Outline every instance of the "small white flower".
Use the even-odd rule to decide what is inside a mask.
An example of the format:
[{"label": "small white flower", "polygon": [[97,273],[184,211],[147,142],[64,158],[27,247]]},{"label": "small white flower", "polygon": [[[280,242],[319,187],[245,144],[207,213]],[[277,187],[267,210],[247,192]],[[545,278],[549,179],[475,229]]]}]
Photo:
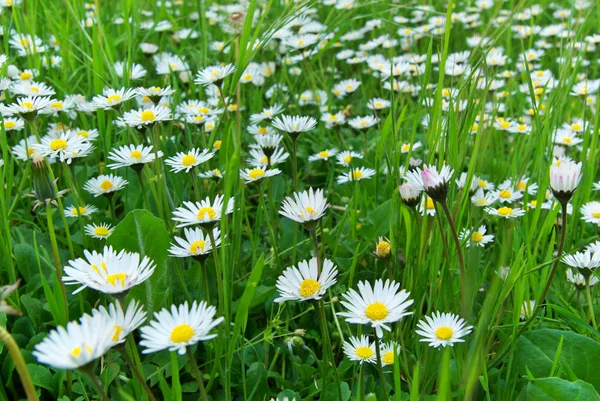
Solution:
[{"label": "small white flower", "polygon": [[593,201],[585,204],[581,207],[581,217],[584,221],[595,224],[600,226],[600,202]]},{"label": "small white flower", "polygon": [[345,166],[349,166],[353,159],[355,158],[362,159],[363,155],[360,153],[352,151],[346,151],[348,150],[344,151],[336,155],[337,163],[338,164]]},{"label": "small white flower", "polygon": [[473,326],[465,326],[465,321],[458,316],[450,313],[444,313],[434,312],[431,317],[425,315],[425,320],[421,320],[417,325],[420,330],[416,330],[416,333],[422,336],[421,342],[427,342],[432,347],[437,348],[440,346],[452,346],[457,342],[464,342],[463,337],[471,333]]},{"label": "small white flower", "polygon": [[[208,235],[207,236],[201,228],[184,228],[184,238],[178,237],[174,237],[176,244],[172,243],[169,252],[171,256],[183,258],[186,257],[201,257],[209,254],[212,250],[212,244]],[[216,226],[213,230],[213,234],[215,241],[215,246],[219,247],[221,243],[220,231]]]},{"label": "small white flower", "polygon": [[[152,146],[136,145],[131,144],[126,146],[122,146],[117,149],[111,150],[107,158],[115,163],[108,164],[108,168],[114,169],[129,166],[134,168],[143,167],[144,164],[154,161],[156,156]],[[157,151],[159,158],[163,156],[163,151]]]},{"label": "small white flower", "polygon": [[305,116],[293,116],[284,115],[275,118],[272,122],[273,127],[291,134],[298,134],[309,131],[316,127],[317,122],[314,118]]},{"label": "small white flower", "polygon": [[317,189],[316,191],[311,187],[308,191],[298,192],[293,194],[293,197],[286,197],[283,202],[279,213],[288,218],[299,223],[304,223],[316,221],[322,218],[326,210],[329,206],[325,197],[322,189]]},{"label": "small white flower", "polygon": [[581,162],[577,163],[568,161],[563,161],[558,165],[553,163],[550,167],[550,185],[556,198],[560,200],[561,202],[570,198],[577,187],[581,178],[581,170],[582,164]]},{"label": "small white flower", "polygon": [[143,127],[147,127],[159,122],[172,120],[171,112],[168,108],[161,106],[154,106],[154,105],[149,108],[145,109],[133,110],[126,112],[121,119],[117,120],[123,125],[140,129]]},{"label": "small white flower", "polygon": [[366,324],[370,325],[375,329],[376,333],[379,338],[383,337],[383,329],[391,331],[389,324],[399,321],[400,319],[413,313],[406,310],[409,306],[413,304],[413,300],[408,299],[410,294],[404,290],[398,291],[401,285],[393,281],[386,280],[385,283],[380,279],[375,282],[374,288],[366,281],[362,281],[358,283],[358,292],[353,289],[349,289],[343,296],[344,300],[340,303],[349,311],[337,313],[340,316],[346,317],[347,323],[360,324]]},{"label": "small white flower", "polygon": [[172,304],[170,312],[166,308],[154,314],[154,320],[147,326],[141,328],[142,341],[140,341],[140,345],[146,348],[141,352],[145,354],[156,352],[167,349],[171,352],[176,351],[182,356],[186,351],[186,347],[191,346],[201,341],[206,341],[216,337],[216,334],[210,334],[211,330],[225,320],[222,317],[215,319],[216,310],[214,306],[208,306],[204,300],[198,304],[194,301],[190,309],[187,302],[177,307]]},{"label": "small white flower", "polygon": [[224,66],[211,66],[204,69],[198,72],[195,82],[196,84],[200,84],[204,86],[214,85],[221,86],[225,78],[235,72],[236,68],[233,64],[228,64]]},{"label": "small white flower", "polygon": [[486,235],[486,226],[482,225],[476,230],[463,229],[458,238],[462,241],[466,240],[466,247],[475,246],[485,247],[485,245],[493,241],[494,237],[493,235]]},{"label": "small white flower", "polygon": [[337,179],[337,183],[340,184],[355,181],[359,181],[365,179],[369,179],[376,174],[376,170],[369,168],[361,167],[352,170],[346,173],[341,174]]},{"label": "small white flower", "polygon": [[[184,206],[178,208],[174,211],[172,220],[180,223],[177,228],[198,224],[211,225],[219,221],[220,221],[224,206],[224,195],[217,195],[212,203],[209,197],[199,202],[183,202]],[[234,198],[229,198],[224,211],[225,214],[230,214],[233,212]]]},{"label": "small white flower", "polygon": [[86,204],[88,205],[82,206],[78,208],[74,206],[69,206],[65,209],[64,213],[66,217],[74,218],[77,217],[84,216],[88,216],[94,213],[98,212],[98,208],[92,205]]},{"label": "small white flower", "polygon": [[87,235],[97,239],[106,239],[111,235],[113,230],[110,224],[103,223],[99,225],[93,224],[89,224],[85,226],[85,231]]},{"label": "small white flower", "polygon": [[326,149],[316,154],[308,156],[308,161],[311,162],[322,160],[327,161],[330,157],[334,157],[337,153],[337,149],[333,148],[331,149]]},{"label": "small white flower", "polygon": [[490,214],[508,219],[511,218],[516,218],[521,216],[525,214],[525,210],[518,208],[512,208],[503,206],[499,208],[486,208],[486,212]]},{"label": "small white flower", "polygon": [[366,335],[362,335],[361,338],[352,336],[348,340],[344,342],[343,347],[344,352],[347,357],[352,361],[357,361],[362,364],[363,362],[372,363],[376,363],[377,359],[376,354],[375,342],[371,343]]},{"label": "small white flower", "polygon": [[110,324],[108,326],[112,325],[115,333],[111,339],[113,345],[123,343],[129,334],[139,327],[146,319],[146,314],[139,302],[132,300],[128,305],[124,312],[119,301],[115,301],[109,305],[108,310],[103,306],[101,306],[97,309],[92,310],[92,319],[103,319]]},{"label": "small white flower", "polygon": [[277,169],[269,169],[264,166],[258,166],[258,167],[251,169],[240,170],[240,178],[244,180],[246,184],[253,182],[259,181],[259,180],[277,175],[281,173],[281,170]]},{"label": "small white flower", "polygon": [[302,261],[298,263],[298,267],[288,267],[277,280],[276,286],[280,295],[274,302],[283,302],[293,300],[297,301],[318,300],[326,293],[327,289],[336,284],[337,269],[331,260],[325,259],[320,273],[318,272],[317,259],[314,257],[308,261]]},{"label": "small white flower", "polygon": [[84,186],[84,189],[96,197],[102,195],[106,195],[122,189],[126,185],[128,184],[128,181],[118,176],[111,174],[106,175],[101,175],[95,178],[89,179]]},{"label": "small white flower", "polygon": [[171,171],[176,172],[176,173],[185,170],[185,172],[189,172],[193,168],[211,159],[215,155],[207,149],[202,150],[197,148],[194,148],[187,152],[178,152],[176,156],[171,157],[165,160],[165,164],[171,166]]}]

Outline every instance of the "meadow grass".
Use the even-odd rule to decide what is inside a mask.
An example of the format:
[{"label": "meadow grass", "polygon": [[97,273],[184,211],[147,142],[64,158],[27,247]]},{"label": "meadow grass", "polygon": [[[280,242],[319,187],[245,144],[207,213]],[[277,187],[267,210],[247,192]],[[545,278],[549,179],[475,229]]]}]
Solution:
[{"label": "meadow grass", "polygon": [[[562,253],[572,254],[598,239],[598,225],[584,221],[582,207],[595,199],[599,119],[594,100],[598,82],[598,31],[600,4],[582,2],[496,2],[490,7],[469,1],[400,4],[392,1],[324,2],[249,1],[238,4],[192,0],[153,2],[147,1],[16,0],[0,14],[4,61],[1,77],[9,77],[14,85],[1,93],[4,106],[16,102],[20,71],[31,70],[56,92],[55,100],[81,93],[72,110],[38,115],[20,130],[8,130],[6,110],[0,130],[3,165],[0,169],[0,283],[21,283],[0,304],[1,400],[150,400],[312,400],[599,400],[600,381],[594,370],[600,354],[596,287],[576,286],[567,279]],[[33,352],[51,331],[116,300],[124,305],[139,300],[151,321],[162,308],[205,300],[224,320],[209,332],[217,337],[188,346],[183,353],[164,351],[145,354],[140,329],[78,370],[40,363]],[[381,341],[392,345],[393,361],[389,366],[349,360],[343,345],[354,335],[380,341],[369,324],[353,324],[337,314],[348,309],[341,303],[348,290],[380,279],[394,280],[411,295],[410,315],[390,324]],[[105,244],[150,258],[156,267],[148,280],[118,295],[63,284],[64,267],[90,250],[102,252]],[[319,123],[296,139],[282,131],[287,159],[271,167],[281,172],[252,184],[242,181],[243,171],[252,167],[250,117],[277,103],[284,107],[282,114],[314,117]],[[233,212],[215,216],[222,244],[201,258],[175,258],[168,253],[175,236],[184,236],[173,212],[186,202],[219,196],[234,200]],[[38,166],[13,152],[23,138],[61,134],[65,127],[99,131],[92,152],[84,158]],[[159,101],[174,113],[171,118],[143,129],[116,124],[128,110],[150,109],[152,103],[137,96],[117,108],[86,110],[84,106],[104,88],[172,87],[175,92]],[[319,300],[275,302],[280,294],[276,285],[284,270],[314,256],[320,269],[327,258],[338,268],[336,281]],[[453,167],[454,175],[447,179],[447,200],[415,208],[404,203],[398,188],[416,168],[414,158],[426,165]],[[507,220],[473,204],[469,184],[482,179],[497,186],[505,181],[523,197],[508,204],[526,210],[523,216]],[[474,330],[452,346],[435,348],[421,341],[416,324],[434,312],[453,313]],[[314,225],[302,225],[279,214],[283,200],[294,193],[321,188],[330,207]],[[550,168],[560,156],[582,162],[581,176],[565,220],[551,193]],[[165,155],[137,172],[130,168],[110,169],[109,153],[118,146],[148,144]],[[363,153],[350,164],[375,169],[373,178],[340,183],[336,179],[351,169],[330,159],[309,163],[308,156],[333,148]],[[188,172],[172,172],[165,159],[197,147],[215,152],[213,158]],[[183,72],[156,73],[157,61],[139,49],[147,41],[187,62]],[[90,178],[112,173],[129,181],[114,197],[94,196],[83,187]],[[188,100],[211,101],[214,129],[188,121],[176,107]],[[195,81],[197,72],[209,66],[231,63],[236,70],[221,83],[220,96]],[[366,130],[328,126],[320,117],[326,112],[344,112],[347,119],[373,115],[377,122]],[[391,71],[377,70],[366,59],[376,55],[405,64],[399,91],[389,89]],[[299,50],[281,44],[284,29],[297,37],[303,28],[316,29],[316,44]],[[56,189],[70,191],[33,210],[40,179],[56,179]],[[39,37],[48,50],[20,55],[11,40],[24,33]],[[557,144],[556,129],[582,118],[583,128],[568,132],[583,141],[575,147]],[[111,223],[110,237],[96,239],[84,233],[87,223]],[[471,234],[483,224],[495,238],[483,248],[473,243]],[[98,212],[89,216],[65,217],[66,206],[97,206]],[[335,83],[353,78],[361,82],[357,89],[337,98]],[[503,120],[527,126],[529,133],[511,133],[497,127]],[[584,96],[573,96],[573,86],[588,80],[596,89]],[[465,73],[453,75],[448,68],[463,50]],[[356,64],[335,56],[349,48],[365,61]],[[390,106],[373,112],[366,103],[375,97],[390,101]],[[554,24],[565,34],[542,37],[539,30]],[[134,62],[148,71],[140,80],[128,75]],[[383,37],[395,43],[362,49],[358,46]],[[197,173],[217,169],[224,174],[220,179],[199,178]],[[253,71],[254,63],[275,62],[273,72]],[[542,39],[549,44],[540,58],[527,59],[529,50],[543,48]],[[490,65],[491,57],[502,48],[506,65]],[[211,224],[201,226],[207,235],[201,249],[213,242]],[[243,83],[249,72],[263,76],[264,82]],[[198,34],[195,38],[173,37],[186,27]],[[382,258],[374,255],[382,241],[390,246]],[[453,235],[452,227],[471,230],[464,238]],[[287,92],[266,93],[276,84],[287,86]],[[487,39],[483,45],[470,45],[475,34]],[[550,71],[542,84],[535,79],[537,71]],[[119,61],[125,64],[123,75],[113,67]],[[292,158],[297,150],[297,183]],[[454,180],[466,173],[462,189]],[[425,29],[416,36],[398,32]],[[356,40],[349,36],[370,25]],[[227,51],[210,47],[217,40]],[[269,117],[258,125],[271,127]],[[524,312],[531,299],[539,302]],[[504,83],[493,89],[494,78]]]}]

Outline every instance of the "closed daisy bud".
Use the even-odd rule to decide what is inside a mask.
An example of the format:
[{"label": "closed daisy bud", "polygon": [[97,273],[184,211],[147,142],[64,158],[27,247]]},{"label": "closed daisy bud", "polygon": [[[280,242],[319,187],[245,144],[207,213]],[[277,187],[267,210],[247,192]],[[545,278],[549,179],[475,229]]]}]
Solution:
[{"label": "closed daisy bud", "polygon": [[554,195],[562,204],[566,204],[571,198],[581,179],[581,170],[582,164],[581,162],[577,163],[570,161],[563,161],[559,164],[553,163],[550,167],[550,186]]},{"label": "closed daisy bud", "polygon": [[420,198],[422,190],[417,186],[416,186],[409,182],[403,184],[398,188],[400,195],[401,199],[405,205],[412,208],[416,207],[419,203]]},{"label": "closed daisy bud", "polygon": [[31,157],[32,163],[33,194],[39,203],[47,205],[56,199],[57,193],[55,183],[51,178],[47,168],[45,158],[38,153],[33,153]]}]

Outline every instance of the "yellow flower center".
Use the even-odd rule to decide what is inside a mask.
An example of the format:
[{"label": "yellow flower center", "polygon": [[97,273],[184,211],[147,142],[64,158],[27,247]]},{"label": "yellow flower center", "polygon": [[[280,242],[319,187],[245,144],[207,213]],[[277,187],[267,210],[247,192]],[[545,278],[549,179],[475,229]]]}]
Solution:
[{"label": "yellow flower center", "polygon": [[80,131],[79,132],[78,130],[77,135],[82,137],[87,138],[89,137],[89,132],[84,130]]},{"label": "yellow flower center", "polygon": [[221,175],[221,173],[219,169],[215,169],[211,171],[216,175],[219,176]]},{"label": "yellow flower center", "polygon": [[182,159],[182,164],[187,167],[192,166],[195,162],[196,164],[196,159],[194,155],[192,154],[186,154]]},{"label": "yellow flower center", "polygon": [[6,121],[4,124],[5,129],[11,129],[15,127],[16,127],[17,123],[13,121]]},{"label": "yellow flower center", "polygon": [[108,275],[105,280],[109,283],[114,287],[116,286],[117,281],[118,281],[123,285],[125,284],[125,280],[128,274],[126,273],[116,273],[114,274]]},{"label": "yellow flower center", "polygon": [[508,121],[503,121],[500,125],[501,128],[505,129],[510,127],[511,123]]},{"label": "yellow flower center", "polygon": [[107,180],[105,180],[100,184],[100,188],[105,191],[107,191],[111,189],[114,186],[111,181]]},{"label": "yellow flower center", "polygon": [[403,144],[401,150],[404,152],[408,152],[410,149],[410,145],[408,144]]},{"label": "yellow flower center", "polygon": [[198,215],[198,219],[201,219],[208,215],[208,218],[211,219],[215,218],[216,214],[216,211],[211,207],[203,207],[199,210]]},{"label": "yellow flower center", "polygon": [[330,115],[328,119],[330,121],[337,121],[338,119],[339,118],[335,115]]},{"label": "yellow flower center", "polygon": [[344,160],[345,163],[348,164],[352,161],[352,156],[350,155],[346,155],[343,160]]},{"label": "yellow flower center", "polygon": [[159,87],[158,87],[154,86],[156,87],[151,87],[150,90],[151,90],[156,93],[156,92],[160,92],[162,89]]},{"label": "yellow flower center", "polygon": [[63,107],[63,103],[59,101],[57,102],[55,102],[51,104],[51,107],[57,109],[62,109]]},{"label": "yellow flower center", "polygon": [[265,172],[263,169],[253,169],[248,173],[249,177],[255,180],[264,176]]},{"label": "yellow flower center", "polygon": [[582,128],[580,124],[576,123],[575,123],[571,125],[572,129],[576,131],[581,130],[581,128]]},{"label": "yellow flower center", "polygon": [[98,226],[100,227],[96,227],[94,230],[95,235],[104,237],[109,235],[110,232],[109,229],[103,226]]},{"label": "yellow flower center", "polygon": [[156,118],[155,114],[151,111],[150,110],[146,110],[141,113],[141,117],[142,121],[149,122],[154,121]]},{"label": "yellow flower center", "polygon": [[73,215],[81,215],[86,213],[87,212],[87,208],[83,207],[78,207],[80,208],[74,208],[71,213]]},{"label": "yellow flower center", "polygon": [[365,311],[366,316],[371,320],[380,321],[386,318],[388,314],[388,308],[382,303],[377,301],[368,305]]},{"label": "yellow flower center", "polygon": [[177,326],[172,330],[170,338],[172,342],[177,343],[183,343],[188,341],[192,338],[195,333],[194,329],[193,329],[187,324],[182,324]]},{"label": "yellow flower center", "polygon": [[314,295],[320,290],[321,286],[316,280],[312,279],[305,279],[301,282],[300,287],[300,295],[304,298],[310,297]]},{"label": "yellow flower center", "polygon": [[504,199],[507,199],[511,197],[511,191],[509,190],[502,190],[499,192],[499,196]]},{"label": "yellow flower center", "polygon": [[325,158],[329,157],[329,152],[327,151],[322,151],[318,153],[321,158]]},{"label": "yellow flower center", "polygon": [[530,204],[532,207],[536,207],[537,205],[537,200],[532,200],[530,203]]},{"label": "yellow flower center", "polygon": [[355,353],[356,351],[356,356],[362,359],[368,359],[374,356],[374,351],[369,347],[357,347]]},{"label": "yellow flower center", "polygon": [[267,156],[265,156],[261,158],[260,161],[263,164],[268,164],[269,160]]},{"label": "yellow flower center", "polygon": [[114,328],[115,332],[112,338],[112,342],[116,342],[118,341],[120,336],[124,329],[121,327],[117,325],[115,325]]},{"label": "yellow flower center", "polygon": [[382,360],[385,364],[390,365],[394,363],[394,355],[393,351],[386,351],[382,356]]},{"label": "yellow flower center", "polygon": [[116,94],[112,95],[107,98],[107,102],[110,104],[112,104],[117,103],[121,101],[121,97],[119,94]]},{"label": "yellow flower center", "polygon": [[20,79],[23,80],[29,80],[32,76],[33,75],[29,72],[23,72],[19,74]]},{"label": "yellow flower center", "polygon": [[267,128],[263,127],[259,127],[257,130],[257,131],[259,134],[263,134],[264,135],[268,133],[268,132]]},{"label": "yellow flower center", "polygon": [[471,236],[471,240],[474,242],[478,243],[482,241],[483,237],[483,235],[479,232],[474,232]]},{"label": "yellow flower center", "polygon": [[452,338],[453,334],[454,334],[452,328],[451,328],[447,326],[443,326],[436,329],[435,332],[436,337],[440,340],[447,340],[451,338]]},{"label": "yellow flower center", "polygon": [[391,247],[390,243],[386,241],[382,241],[377,244],[377,255],[381,256],[382,257],[386,257],[389,255]]},{"label": "yellow flower center", "polygon": [[563,140],[564,143],[569,144],[573,141],[572,140],[570,137],[564,137]]},{"label": "yellow flower center", "polygon": [[430,210],[435,208],[435,206],[433,200],[431,198],[427,198],[426,203],[426,208]]},{"label": "yellow flower center", "polygon": [[142,156],[143,156],[141,152],[137,150],[135,150],[130,153],[130,157],[135,158],[137,162]]},{"label": "yellow flower center", "polygon": [[593,212],[592,215],[594,218],[600,218],[600,212]]},{"label": "yellow flower center", "polygon": [[217,149],[220,149],[222,142],[221,140],[218,140],[214,142],[213,147]]},{"label": "yellow flower center", "polygon": [[363,176],[363,175],[362,171],[358,170],[354,170],[351,175],[353,180],[360,180]]},{"label": "yellow flower center", "polygon": [[38,93],[39,91],[39,87],[35,86],[31,86],[30,89],[33,92]]},{"label": "yellow flower center", "polygon": [[520,181],[517,186],[517,188],[521,191],[522,191],[526,190],[527,186],[527,183],[524,181]]},{"label": "yellow flower center", "polygon": [[35,154],[35,149],[30,147],[29,148],[28,146],[27,151],[28,156],[31,156],[34,152]]},{"label": "yellow flower center", "polygon": [[204,121],[205,118],[204,115],[197,115],[196,117],[195,115],[195,120],[198,121]]},{"label": "yellow flower center", "polygon": [[55,139],[50,142],[50,149],[54,151],[66,149],[67,147],[67,141],[64,139]]},{"label": "yellow flower center", "polygon": [[502,216],[507,216],[511,214],[512,214],[513,209],[508,207],[502,207],[498,209],[497,208],[497,213],[501,215]]},{"label": "yellow flower center", "polygon": [[193,255],[196,255],[204,251],[206,243],[205,241],[201,240],[197,240],[190,245],[189,250]]},{"label": "yellow flower center", "polygon": [[[29,39],[25,38],[24,38],[20,40],[21,45],[26,46],[24,47],[28,47],[30,46],[30,42]],[[11,2],[12,4],[12,0],[10,0]]]}]

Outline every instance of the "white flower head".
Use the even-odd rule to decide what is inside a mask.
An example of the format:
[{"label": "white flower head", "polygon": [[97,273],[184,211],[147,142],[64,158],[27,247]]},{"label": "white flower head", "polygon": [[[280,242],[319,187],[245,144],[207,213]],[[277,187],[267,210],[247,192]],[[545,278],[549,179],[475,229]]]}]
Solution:
[{"label": "white flower head", "polygon": [[377,360],[376,353],[375,343],[369,341],[369,339],[365,334],[360,337],[350,337],[343,345],[343,349],[346,356],[352,361],[357,361],[361,364],[365,362],[370,363],[376,363]]},{"label": "white flower head", "polygon": [[298,267],[288,267],[277,280],[276,286],[280,295],[274,302],[283,302],[293,300],[297,301],[318,300],[326,293],[327,289],[336,284],[337,269],[331,260],[327,259],[323,260],[323,266],[321,272],[318,271],[317,260],[315,257],[307,261],[302,261],[298,263]]},{"label": "white flower head", "polygon": [[283,202],[281,207],[280,214],[290,219],[299,223],[306,223],[315,222],[321,219],[329,205],[324,195],[323,189],[318,189],[315,191],[312,187],[307,191],[305,191],[294,193],[292,197],[286,197]]},{"label": "white flower head", "polygon": [[419,329],[415,332],[422,336],[421,342],[427,342],[432,347],[437,348],[440,346],[452,346],[457,342],[464,342],[463,337],[471,333],[473,326],[465,326],[465,321],[458,316],[450,313],[444,313],[434,312],[431,317],[425,315],[425,320],[421,320],[417,325]]}]

